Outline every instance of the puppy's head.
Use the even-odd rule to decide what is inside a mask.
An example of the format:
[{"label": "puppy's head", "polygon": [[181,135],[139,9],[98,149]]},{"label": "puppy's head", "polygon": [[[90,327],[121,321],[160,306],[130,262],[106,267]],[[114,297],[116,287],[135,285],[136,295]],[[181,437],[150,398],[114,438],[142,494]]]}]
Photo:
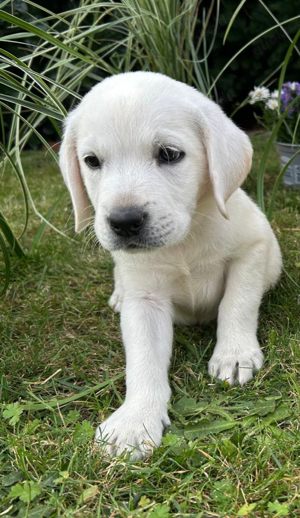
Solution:
[{"label": "puppy's head", "polygon": [[76,109],[69,114],[66,121],[64,138],[60,152],[60,167],[71,196],[75,214],[76,231],[80,233],[89,223],[92,216],[92,205],[95,211],[95,232],[102,246],[110,251],[120,249],[149,249],[174,244],[180,241],[188,234],[191,220],[199,199],[212,189],[218,209],[226,218],[226,201],[245,179],[251,166],[252,149],[248,137],[229,120],[218,106],[194,89],[160,74],[144,72],[135,72],[113,76],[94,87],[83,99]]}]

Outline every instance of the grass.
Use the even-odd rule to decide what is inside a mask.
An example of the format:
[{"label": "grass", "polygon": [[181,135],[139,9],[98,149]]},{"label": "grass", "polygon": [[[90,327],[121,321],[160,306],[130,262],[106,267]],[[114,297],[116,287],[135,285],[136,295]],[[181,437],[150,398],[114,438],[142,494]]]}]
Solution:
[{"label": "grass", "polygon": [[[214,382],[207,376],[207,363],[215,343],[215,324],[206,327],[176,328],[170,379],[173,395],[170,406],[172,426],[161,447],[147,461],[131,463],[125,458],[106,459],[92,448],[95,425],[119,406],[125,395],[124,360],[118,318],[109,308],[107,302],[112,290],[112,264],[108,254],[95,248],[86,236],[68,240],[47,228],[40,246],[24,261],[14,260],[10,288],[0,303],[0,334],[3,353],[0,362],[1,421],[0,426],[0,517],[124,517],[165,518],[169,516],[226,517],[242,516],[255,517],[300,516],[300,438],[299,425],[300,403],[300,309],[299,192],[282,187],[279,191],[272,224],[282,248],[286,269],[276,289],[265,297],[261,309],[259,335],[266,359],[263,369],[244,387],[229,387],[224,383]],[[43,152],[25,152],[23,156],[25,171],[30,189],[39,211],[45,214],[65,189],[56,164]],[[1,178],[0,205],[18,235],[22,227],[22,194],[13,175],[6,171]],[[71,236],[73,223],[69,198],[66,193],[50,221]],[[254,197],[257,173],[265,145],[264,136],[253,136],[256,153],[252,173],[244,186]],[[268,163],[266,179],[266,206],[279,166],[276,154],[272,153]],[[26,251],[40,223],[31,216],[28,231],[21,241]],[[289,274],[299,286],[288,279]]]}]

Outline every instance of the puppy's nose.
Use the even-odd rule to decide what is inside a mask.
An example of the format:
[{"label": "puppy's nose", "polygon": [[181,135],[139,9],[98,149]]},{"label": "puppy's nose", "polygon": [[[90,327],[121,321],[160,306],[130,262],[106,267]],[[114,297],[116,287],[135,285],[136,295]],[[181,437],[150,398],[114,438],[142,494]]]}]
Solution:
[{"label": "puppy's nose", "polygon": [[139,208],[135,207],[121,207],[123,208],[118,208],[113,211],[108,219],[109,224],[115,233],[121,236],[130,237],[139,233],[142,227],[146,217],[146,213]]}]

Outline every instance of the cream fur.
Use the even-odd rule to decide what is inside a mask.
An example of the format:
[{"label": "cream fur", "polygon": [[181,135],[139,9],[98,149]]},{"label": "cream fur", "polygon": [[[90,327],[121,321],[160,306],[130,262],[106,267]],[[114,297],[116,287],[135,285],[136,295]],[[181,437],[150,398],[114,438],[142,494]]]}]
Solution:
[{"label": "cream fur", "polygon": [[[194,89],[160,74],[136,72],[111,77],[93,88],[66,120],[65,135],[60,154],[61,170],[72,197],[77,231],[81,231],[91,220],[91,202],[95,210],[94,229],[102,246],[111,251],[115,264],[115,289],[110,301],[111,308],[121,312],[121,326],[126,355],[126,376],[127,392],[124,404],[97,428],[96,439],[112,456],[129,449],[133,458],[149,454],[160,443],[164,427],[169,424],[167,405],[170,395],[168,372],[173,336],[173,323],[192,324],[218,318],[217,342],[208,369],[210,374],[230,383],[245,384],[262,365],[263,357],[256,335],[259,307],[263,295],[278,279],[281,269],[281,256],[278,244],[266,217],[239,187],[247,175],[251,166],[252,148],[248,137],[229,120],[217,105]],[[109,226],[107,218],[116,207],[133,205],[144,208],[149,214],[148,250],[129,251]],[[176,147],[186,154],[178,164],[161,166],[155,158],[159,145]],[[95,171],[88,168],[83,159],[89,153],[95,154],[102,162],[102,168]]]}]

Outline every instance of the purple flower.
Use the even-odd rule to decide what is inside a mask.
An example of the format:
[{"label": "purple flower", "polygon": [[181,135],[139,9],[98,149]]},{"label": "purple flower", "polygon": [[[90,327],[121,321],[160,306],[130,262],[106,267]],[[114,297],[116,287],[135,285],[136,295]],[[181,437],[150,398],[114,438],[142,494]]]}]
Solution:
[{"label": "purple flower", "polygon": [[293,82],[291,86],[292,91],[296,94],[294,95],[299,95],[300,93],[300,83],[298,82]]},{"label": "purple flower", "polygon": [[[286,110],[288,106],[300,93],[300,83],[296,82],[286,82],[285,84],[284,82],[281,92],[281,110],[282,112]],[[295,105],[288,111],[288,116],[295,112]]]}]

